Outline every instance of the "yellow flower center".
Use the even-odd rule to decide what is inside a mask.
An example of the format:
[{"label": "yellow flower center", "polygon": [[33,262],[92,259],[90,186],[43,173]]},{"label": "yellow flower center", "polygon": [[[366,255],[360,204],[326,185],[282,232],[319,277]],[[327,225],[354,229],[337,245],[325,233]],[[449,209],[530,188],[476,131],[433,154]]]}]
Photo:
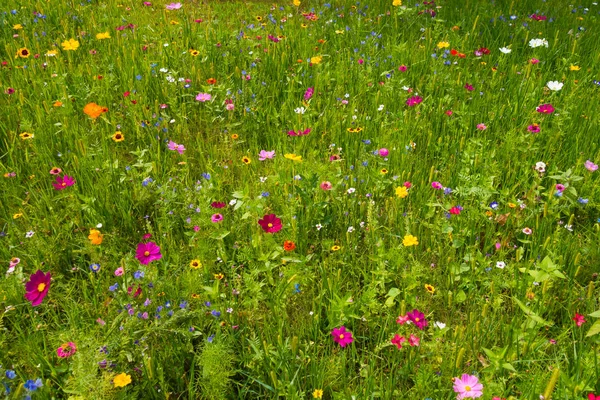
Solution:
[{"label": "yellow flower center", "polygon": [[340,334],[339,338],[342,339],[344,339],[344,335],[342,334]]},{"label": "yellow flower center", "polygon": [[60,185],[64,187],[65,185],[66,187],[66,183],[64,182]]},{"label": "yellow flower center", "polygon": [[144,256],[149,256],[150,254],[150,252],[149,251],[145,251],[144,254]]},{"label": "yellow flower center", "polygon": [[469,386],[465,386],[465,391],[471,391],[471,387]]},{"label": "yellow flower center", "polygon": [[420,319],[417,317],[416,319],[415,317],[415,322],[419,322]]},{"label": "yellow flower center", "polygon": [[45,290],[46,286],[46,284],[44,283],[40,283],[37,288],[38,292],[43,292]]},{"label": "yellow flower center", "polygon": [[270,228],[274,226],[273,225],[272,223],[268,223],[268,225],[266,225]]}]

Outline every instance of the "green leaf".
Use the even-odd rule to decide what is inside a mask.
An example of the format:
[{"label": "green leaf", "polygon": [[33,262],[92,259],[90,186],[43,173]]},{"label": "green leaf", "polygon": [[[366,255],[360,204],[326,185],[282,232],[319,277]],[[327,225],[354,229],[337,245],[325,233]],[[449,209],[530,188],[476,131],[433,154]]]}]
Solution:
[{"label": "green leaf", "polygon": [[502,364],[502,366],[503,368],[511,371],[516,373],[517,372],[515,368],[509,363],[506,362]]},{"label": "green leaf", "polygon": [[600,310],[596,311],[590,314],[587,315],[594,318],[600,318]]},{"label": "green leaf", "polygon": [[460,290],[457,294],[455,300],[457,303],[461,303],[465,301],[467,297],[465,292],[462,290]]},{"label": "green leaf", "polygon": [[586,337],[590,337],[600,333],[600,320],[597,320],[592,326],[586,335]]},{"label": "green leaf", "polygon": [[547,321],[542,318],[535,313],[515,297],[513,297],[513,299],[518,306],[522,309],[526,316],[539,323],[546,326],[551,326],[554,324],[552,323]]},{"label": "green leaf", "polygon": [[225,229],[220,229],[220,230],[213,232],[210,236],[210,238],[220,240],[224,239],[224,238],[230,234],[230,231],[229,231]]},{"label": "green leaf", "polygon": [[399,288],[391,288],[388,293],[387,296],[387,298],[385,304],[388,307],[392,307],[394,304],[394,299],[401,293]]}]

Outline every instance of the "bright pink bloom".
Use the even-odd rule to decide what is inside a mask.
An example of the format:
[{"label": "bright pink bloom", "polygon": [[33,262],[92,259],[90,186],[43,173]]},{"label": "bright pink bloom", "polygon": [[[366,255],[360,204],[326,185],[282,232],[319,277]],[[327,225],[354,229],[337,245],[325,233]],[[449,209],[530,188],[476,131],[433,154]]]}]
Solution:
[{"label": "bright pink bloom", "polygon": [[534,58],[532,58],[531,60],[530,58],[530,63],[534,65],[540,62],[538,59]]},{"label": "bright pink bloom", "polygon": [[71,342],[69,342],[64,344],[57,348],[57,353],[58,357],[63,358],[67,358],[71,356],[76,353],[76,347],[75,343]]},{"label": "bright pink bloom", "polygon": [[298,130],[297,132],[293,130],[288,131],[287,134],[290,136],[303,136],[307,135],[311,132],[311,128],[308,128],[304,130]]},{"label": "bright pink bloom", "polygon": [[410,189],[412,187],[412,183],[408,181],[407,181],[403,183],[403,187],[404,186],[408,189]]},{"label": "bright pink bloom", "polygon": [[274,214],[269,214],[264,216],[261,220],[258,221],[259,224],[266,233],[276,233],[282,229],[282,224],[280,219]]},{"label": "bright pink bloom", "polygon": [[574,318],[573,319],[578,327],[582,326],[585,322],[586,324],[586,320],[585,320],[583,315],[576,313]]},{"label": "bright pink bloom", "polygon": [[415,309],[412,311],[407,313],[407,315],[414,324],[421,330],[422,330],[428,325],[428,321],[425,318],[424,314],[419,311],[419,310]]},{"label": "bright pink bloom", "polygon": [[562,184],[556,184],[556,190],[560,192],[563,192],[565,190],[565,186]]},{"label": "bright pink bloom", "polygon": [[456,206],[452,207],[449,211],[449,213],[455,215],[459,215],[461,213],[461,209],[459,207]]},{"label": "bright pink bloom", "polygon": [[169,140],[168,146],[169,150],[176,151],[180,153],[178,154],[184,154],[182,153],[186,150],[184,146],[185,145],[174,143],[176,142],[170,141]]},{"label": "bright pink bloom", "polygon": [[62,190],[75,184],[75,181],[73,177],[66,175],[62,176],[58,176],[57,175],[56,180],[53,184],[56,190]]},{"label": "bright pink bloom", "polygon": [[407,67],[406,65],[402,65],[398,67],[398,71],[403,72],[407,71]]},{"label": "bright pink bloom", "polygon": [[176,10],[181,8],[182,6],[182,4],[178,2],[176,3],[174,2],[167,5],[166,4],[166,9],[169,10]]},{"label": "bright pink bloom", "polygon": [[411,334],[408,340],[410,346],[416,347],[414,346],[419,346],[420,340],[419,338],[412,334]]},{"label": "bright pink bloom", "polygon": [[539,133],[540,131],[540,126],[537,124],[531,124],[533,125],[529,125],[527,129],[528,129],[529,132],[535,133]]},{"label": "bright pink bloom", "polygon": [[363,59],[359,59],[358,62],[358,64],[362,65],[364,62],[364,60]]},{"label": "bright pink bloom", "polygon": [[321,189],[326,191],[331,190],[333,186],[332,185],[329,181],[323,181],[320,185],[320,187]]},{"label": "bright pink bloom", "polygon": [[407,315],[403,315],[405,316],[398,316],[396,320],[397,323],[401,325],[402,325],[410,321],[410,317]]},{"label": "bright pink bloom", "polygon": [[543,104],[537,107],[536,110],[537,111],[540,113],[547,114],[551,114],[555,111],[554,107],[550,104],[549,103],[547,104]]},{"label": "bright pink bloom", "polygon": [[464,87],[466,87],[464,88],[468,90],[466,91],[473,91],[474,89],[473,85],[472,85],[468,83],[466,83]]},{"label": "bright pink bloom", "polygon": [[386,148],[382,148],[378,150],[378,154],[383,157],[387,157],[389,153],[389,150]]},{"label": "bright pink bloom", "polygon": [[259,161],[263,161],[267,159],[271,159],[275,157],[275,152],[274,150],[270,151],[262,150],[261,151],[259,154]]},{"label": "bright pink bloom", "polygon": [[143,235],[143,239],[146,240],[152,237],[152,234],[151,233],[147,233]]},{"label": "bright pink bloom", "polygon": [[584,165],[587,170],[591,172],[598,170],[598,165],[587,159]]},{"label": "bright pink bloom", "polygon": [[406,338],[397,334],[396,333],[393,339],[391,339],[391,343],[395,345],[399,350],[402,348],[402,342],[403,344],[406,340]]},{"label": "bright pink bloom", "polygon": [[475,127],[479,130],[483,130],[482,131],[488,128],[487,127],[485,124],[481,123],[479,124]]},{"label": "bright pink bloom", "polygon": [[346,330],[345,326],[342,326],[338,328],[334,328],[332,332],[331,333],[333,337],[333,340],[337,343],[342,347],[346,347],[346,346],[354,341],[353,337],[351,332]]},{"label": "bright pink bloom", "polygon": [[210,94],[206,93],[199,93],[196,97],[195,99],[198,101],[203,102],[209,101],[213,98],[212,97]]},{"label": "bright pink bloom", "polygon": [[406,104],[410,107],[411,107],[415,106],[423,101],[423,98],[419,96],[414,96],[407,99]]},{"label": "bright pink bloom", "polygon": [[304,94],[304,100],[307,101],[312,97],[314,93],[314,89],[312,87],[308,87]]},{"label": "bright pink bloom", "polygon": [[460,400],[468,398],[480,398],[483,394],[483,385],[479,382],[477,377],[472,375],[464,374],[459,378],[454,378],[454,383],[453,390],[458,393],[457,400]]},{"label": "bright pink bloom", "polygon": [[114,275],[117,276],[122,276],[124,273],[124,268],[122,267],[117,268],[114,272]]},{"label": "bright pink bloom", "polygon": [[222,222],[223,218],[222,214],[216,213],[218,214],[213,214],[211,217],[211,222],[216,223]]},{"label": "bright pink bloom", "polygon": [[452,110],[448,110],[444,113],[449,116],[453,115],[453,111]]},{"label": "bright pink bloom", "polygon": [[146,265],[153,261],[158,260],[162,258],[162,254],[160,252],[160,247],[156,243],[152,242],[146,243],[139,243],[137,247],[136,253],[136,257],[140,262],[141,264]]},{"label": "bright pink bloom", "polygon": [[439,190],[443,188],[442,184],[436,181],[432,182],[431,186],[435,189]]},{"label": "bright pink bloom", "polygon": [[589,393],[588,396],[588,400],[600,400],[600,395],[594,395],[593,393]]},{"label": "bright pink bloom", "polygon": [[30,280],[25,284],[25,288],[26,292],[25,297],[34,307],[42,303],[48,292],[50,286],[51,280],[51,273],[44,274],[41,270],[37,270],[34,274],[30,275]]}]

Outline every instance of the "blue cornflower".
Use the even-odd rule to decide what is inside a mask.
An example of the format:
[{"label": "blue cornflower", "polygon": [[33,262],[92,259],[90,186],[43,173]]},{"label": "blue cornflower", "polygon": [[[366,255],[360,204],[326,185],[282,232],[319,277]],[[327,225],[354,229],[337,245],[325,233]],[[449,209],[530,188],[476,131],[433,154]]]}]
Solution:
[{"label": "blue cornflower", "polygon": [[16,373],[12,370],[6,370],[5,374],[7,378],[12,380],[13,379],[16,377]]},{"label": "blue cornflower", "polygon": [[184,301],[180,302],[179,306],[181,309],[185,309],[188,305],[188,302],[187,301]]},{"label": "blue cornflower", "polygon": [[94,263],[89,266],[90,270],[94,272],[98,272],[100,269],[100,264]]},{"label": "blue cornflower", "polygon": [[294,286],[294,293],[299,293],[301,292],[300,285],[301,284],[297,283]]},{"label": "blue cornflower", "polygon": [[588,204],[589,199],[586,199],[579,197],[577,201],[581,204],[584,205]]},{"label": "blue cornflower", "polygon": [[211,313],[215,318],[219,318],[221,314],[221,312],[216,310],[212,310]]},{"label": "blue cornflower", "polygon": [[115,284],[109,287],[109,290],[112,292],[116,291],[118,288],[118,283],[115,283]]}]

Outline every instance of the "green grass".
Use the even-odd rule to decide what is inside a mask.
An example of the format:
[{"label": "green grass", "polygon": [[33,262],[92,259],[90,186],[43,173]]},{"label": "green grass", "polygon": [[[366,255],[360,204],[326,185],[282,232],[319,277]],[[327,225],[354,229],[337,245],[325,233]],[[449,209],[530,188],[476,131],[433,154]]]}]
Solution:
[{"label": "green grass", "polygon": [[[599,7],[588,2],[450,0],[428,5],[411,2],[395,8],[390,1],[281,3],[183,1],[180,10],[166,10],[166,2],[96,0],[60,2],[24,1],[0,8],[0,173],[0,264],[7,269],[13,257],[21,262],[0,279],[0,372],[11,398],[134,399],[309,399],[318,388],[326,399],[455,399],[452,378],[475,374],[484,387],[482,399],[583,399],[600,392],[598,275],[600,262],[600,171],[588,171],[585,160],[600,163],[599,108]],[[38,269],[53,275],[46,299],[35,308],[25,298],[25,284]],[[163,258],[143,266],[136,258],[136,246],[148,240],[158,244]],[[429,324],[423,331],[395,320],[415,308],[423,312]],[[354,342],[343,348],[333,341],[331,332],[342,325],[353,333]],[[265,233],[257,221],[274,213],[284,225],[278,233]],[[420,345],[397,348],[390,342],[395,334],[420,337]],[[75,185],[56,190],[52,167],[75,179]],[[109,108],[95,120],[82,111],[89,102]],[[56,349],[68,341],[77,344],[76,354],[59,359]],[[132,383],[116,388],[112,379],[122,372],[131,376]],[[92,228],[104,235],[99,246],[87,239]],[[80,42],[77,50],[64,50],[61,44],[71,38]],[[556,111],[547,115],[535,111],[540,104],[552,104]],[[529,41],[546,38],[549,47],[530,48]],[[275,158],[259,161],[260,150],[275,150]],[[183,154],[168,149],[169,140],[185,146]],[[395,193],[406,181],[411,184],[405,199]],[[402,245],[408,234],[418,237],[418,246]],[[565,83],[559,92],[547,88],[549,80]],[[411,108],[405,101],[418,94],[424,101]],[[43,386],[31,392],[26,381],[39,379]],[[290,137],[287,132],[309,129],[309,135]],[[211,93],[212,101],[195,101],[199,93]],[[573,320],[577,312],[587,319],[579,328]],[[294,241],[295,249],[286,252],[283,241]],[[484,47],[491,52],[477,57],[473,51]],[[215,200],[227,204],[219,210],[210,206]],[[546,164],[544,173],[534,169],[538,161]],[[315,92],[309,100],[303,99],[309,86]],[[533,14],[548,16],[544,22],[530,18]],[[377,154],[380,148],[390,149],[387,158]],[[112,139],[117,131],[125,137],[120,143]],[[190,268],[191,260],[200,260],[201,268]],[[24,47],[31,55],[14,57]],[[539,123],[539,134],[527,129]],[[210,222],[220,212],[222,222]]]}]

